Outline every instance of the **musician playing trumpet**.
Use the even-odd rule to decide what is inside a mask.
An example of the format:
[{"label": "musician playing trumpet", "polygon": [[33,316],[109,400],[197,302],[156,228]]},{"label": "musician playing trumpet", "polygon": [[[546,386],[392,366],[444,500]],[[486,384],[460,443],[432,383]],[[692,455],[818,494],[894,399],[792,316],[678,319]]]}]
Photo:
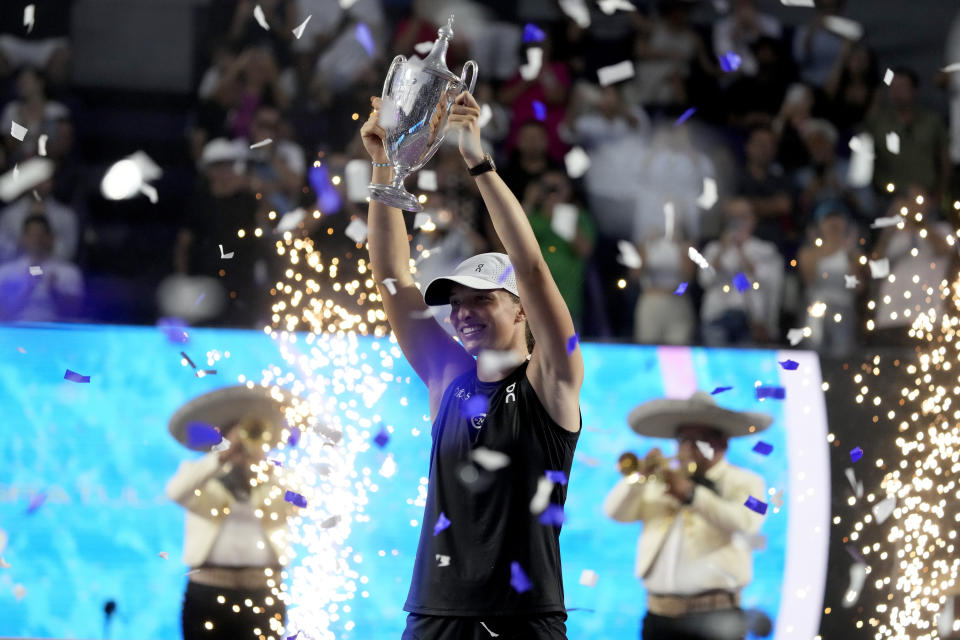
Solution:
[{"label": "musician playing trumpet", "polygon": [[635,572],[647,591],[647,612],[642,624],[642,640],[732,640],[746,637],[746,623],[740,604],[740,592],[752,579],[751,548],[743,539],[758,532],[765,517],[744,505],[751,497],[761,501],[765,499],[765,482],[761,476],[730,464],[724,456],[729,438],[754,434],[768,428],[773,419],[767,414],[733,411],[717,406],[711,395],[700,390],[687,399],[656,399],[636,407],[627,418],[632,429],[643,436],[678,439],[677,457],[668,459],[655,447],[641,461],[631,454],[622,455],[618,466],[625,477],[610,491],[603,504],[606,515],[620,522],[642,521]]}]

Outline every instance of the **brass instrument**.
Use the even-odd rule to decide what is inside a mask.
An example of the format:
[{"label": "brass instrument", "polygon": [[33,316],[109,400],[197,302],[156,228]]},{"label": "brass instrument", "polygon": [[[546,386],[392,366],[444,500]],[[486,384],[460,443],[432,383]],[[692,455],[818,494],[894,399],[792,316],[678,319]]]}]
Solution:
[{"label": "brass instrument", "polygon": [[[617,467],[621,474],[628,477],[636,475],[638,482],[642,482],[651,477],[654,477],[665,483],[665,473],[673,467],[674,462],[680,463],[679,456],[666,457],[661,455],[646,458],[642,460],[633,452],[627,451],[620,455],[617,462]],[[698,469],[696,463],[692,462],[687,465],[686,471],[690,476],[694,475]]]}]

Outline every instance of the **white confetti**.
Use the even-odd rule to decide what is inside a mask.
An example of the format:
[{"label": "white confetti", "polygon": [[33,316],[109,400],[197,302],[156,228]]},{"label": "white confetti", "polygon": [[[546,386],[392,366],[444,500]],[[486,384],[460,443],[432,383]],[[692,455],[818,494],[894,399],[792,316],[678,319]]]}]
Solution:
[{"label": "white confetti", "polygon": [[25,160],[22,167],[18,164],[11,170],[0,176],[0,199],[9,202],[15,199],[24,193],[52,177],[54,170],[54,163],[48,158],[33,157]]},{"label": "white confetti", "polygon": [[15,121],[11,121],[11,136],[19,141],[23,141],[28,129]]},{"label": "white confetti", "polygon": [[508,350],[498,350],[484,349],[477,355],[477,368],[478,374],[483,378],[492,378],[513,370],[523,362],[524,358],[515,352]]},{"label": "white confetti", "polygon": [[418,174],[417,188],[424,191],[436,191],[438,187],[437,175],[435,171],[431,170],[421,170]]},{"label": "white confetti", "polygon": [[306,211],[302,208],[298,207],[292,211],[285,213],[279,220],[275,228],[275,233],[281,234],[287,231],[291,231],[296,228],[306,217]]},{"label": "white confetti", "polygon": [[387,278],[382,281],[382,284],[387,288],[389,295],[395,295],[397,291],[395,284],[397,279],[393,278]]},{"label": "white confetti", "polygon": [[538,483],[536,491],[530,502],[530,512],[535,515],[539,515],[547,508],[554,484],[550,479],[544,476],[538,479]]},{"label": "white confetti", "polygon": [[29,267],[28,271],[31,276],[43,276],[43,270],[41,266],[34,265]]},{"label": "white confetti", "polygon": [[598,0],[597,4],[598,4],[602,12],[607,15],[613,15],[617,10],[626,11],[636,11],[636,7],[632,3],[627,0]]},{"label": "white confetti", "polygon": [[432,49],[434,43],[431,41],[424,41],[414,45],[414,51],[422,56],[426,56]]},{"label": "white confetti", "polygon": [[854,469],[850,467],[847,467],[844,472],[847,479],[855,495],[858,499],[863,497],[863,483],[857,479]]},{"label": "white confetti", "polygon": [[436,559],[438,563],[438,567],[445,567],[450,566],[450,556],[440,554],[436,554]]},{"label": "white confetti", "polygon": [[47,156],[47,151],[46,146],[48,138],[48,134],[40,134],[38,141],[38,152],[39,156],[43,157]]},{"label": "white confetti", "polygon": [[234,254],[234,252],[224,253],[223,247],[221,243],[218,245],[220,252],[220,258],[223,259],[229,259],[233,258]]},{"label": "white confetti", "polygon": [[564,163],[568,176],[572,179],[577,179],[586,174],[590,166],[590,158],[584,149],[580,146],[576,146],[564,155]]},{"label": "white confetti", "polygon": [[417,319],[428,319],[433,318],[433,311],[430,307],[425,309],[411,312],[410,317]]},{"label": "white confetti", "polygon": [[37,190],[33,188],[32,193],[32,194],[36,202],[41,202],[42,200]]},{"label": "white confetti", "polygon": [[261,27],[265,30],[269,31],[270,29],[269,24],[268,24],[263,10],[261,6],[258,4],[254,6],[253,15],[256,20]]},{"label": "white confetti", "polygon": [[485,623],[481,621],[480,623],[484,628],[490,635],[492,637],[499,637],[499,634],[496,633],[487,627]]},{"label": "white confetti", "polygon": [[850,582],[842,602],[842,607],[847,608],[852,607],[859,599],[867,574],[867,565],[861,562],[857,562],[852,565],[850,569]]},{"label": "white confetti", "polygon": [[849,40],[854,41],[858,41],[863,36],[864,30],[861,24],[851,19],[835,15],[827,15],[822,18],[823,28]]},{"label": "white confetti", "polygon": [[327,529],[331,528],[335,526],[339,523],[341,519],[341,515],[335,515],[329,517],[323,521],[320,525],[322,529]]},{"label": "white confetti", "polygon": [[210,452],[220,452],[228,450],[231,448],[231,441],[226,438],[222,438],[221,442],[211,447]]},{"label": "white confetti", "polygon": [[669,202],[664,203],[665,229],[664,235],[667,240],[672,240],[675,228],[675,207],[673,202]]},{"label": "white confetti", "polygon": [[167,560],[169,555],[168,552],[158,552],[158,556],[163,559],[166,560]]},{"label": "white confetti", "polygon": [[341,8],[346,11],[350,9],[359,0],[339,0],[339,4]]},{"label": "white confetti", "polygon": [[371,181],[372,175],[372,167],[369,161],[358,159],[348,161],[344,169],[344,179],[346,186],[347,197],[352,202],[365,202],[369,196],[369,191],[368,187]]},{"label": "white confetti", "polygon": [[898,215],[896,216],[883,217],[875,219],[871,225],[871,228],[884,228],[894,226],[896,226],[903,221],[903,217]]},{"label": "white confetti", "polygon": [[872,512],[877,524],[882,524],[894,511],[896,504],[896,496],[889,496],[872,507]]},{"label": "white confetti", "polygon": [[471,455],[474,461],[479,465],[488,471],[495,471],[507,467],[510,463],[510,457],[502,452],[491,450],[484,447],[478,447],[472,451]]},{"label": "white confetti", "polygon": [[270,137],[250,145],[250,150],[261,148],[270,145],[273,141]]},{"label": "white confetti", "polygon": [[351,239],[355,241],[358,244],[363,244],[367,235],[367,225],[360,219],[355,217],[349,224],[345,230],[345,234]]},{"label": "white confetti", "polygon": [[853,275],[845,274],[844,276],[846,289],[854,289],[859,286],[860,282],[857,276]]},{"label": "white confetti", "polygon": [[895,132],[888,132],[885,137],[886,147],[889,152],[893,154],[899,154],[900,150],[900,140],[899,135]]},{"label": "white confetti", "polygon": [[703,177],[703,189],[697,200],[698,207],[702,209],[709,210],[715,205],[718,200],[718,194],[717,183],[715,179],[711,177]]},{"label": "white confetti", "polygon": [[894,78],[894,73],[891,69],[887,68],[884,74],[883,81],[884,85],[890,86]]},{"label": "white confetti", "polygon": [[784,503],[783,498],[784,491],[781,489],[776,492],[771,498],[771,504],[776,508],[782,508]]},{"label": "white confetti", "polygon": [[492,118],[493,114],[491,107],[487,104],[483,104],[481,107],[481,112],[478,118],[477,124],[481,129],[485,127],[489,122]]},{"label": "white confetti", "polygon": [[960,71],[960,62],[956,62],[950,64],[946,66],[942,69],[943,72],[950,73]]},{"label": "white confetti", "polygon": [[850,139],[849,146],[852,152],[847,177],[848,187],[859,188],[869,186],[873,178],[875,152],[873,138],[867,133],[861,133]]},{"label": "white confetti", "polygon": [[292,30],[293,35],[294,34],[295,38],[299,40],[301,38],[308,23],[312,17],[312,14],[307,16],[307,17],[302,23]]},{"label": "white confetti", "polygon": [[23,25],[27,27],[27,33],[31,33],[34,27],[35,21],[35,4],[30,3],[24,7],[23,20]]},{"label": "white confetti", "polygon": [[413,229],[416,230],[427,225],[431,223],[432,220],[430,215],[424,212],[416,213],[413,223]]},{"label": "white confetti", "polygon": [[378,117],[378,124],[387,131],[397,126],[398,116],[398,106],[394,99],[389,97],[382,99]]},{"label": "white confetti", "polygon": [[690,260],[697,264],[700,269],[709,269],[710,265],[708,261],[693,247],[688,247],[688,256]]},{"label": "white confetti", "polygon": [[590,12],[585,0],[559,0],[559,6],[562,11],[582,29],[587,29],[591,23]]},{"label": "white confetti", "polygon": [[596,584],[598,579],[598,575],[595,571],[588,569],[582,571],[579,580],[579,584],[593,588]]},{"label": "white confetti", "polygon": [[632,60],[625,60],[613,65],[602,67],[597,70],[598,79],[601,86],[609,86],[629,79],[635,77],[635,68]]},{"label": "white confetti", "polygon": [[140,185],[139,190],[143,195],[147,196],[148,200],[153,204],[157,204],[158,200],[158,190],[153,186],[145,183]]},{"label": "white confetti", "polygon": [[617,261],[630,269],[640,269],[642,265],[642,259],[637,249],[634,244],[626,240],[620,239],[617,244],[619,252]]},{"label": "white confetti", "polygon": [[889,274],[889,258],[883,258],[878,260],[872,260],[868,261],[869,266],[872,278],[877,279],[886,278]]},{"label": "white confetti", "polygon": [[808,329],[806,328],[790,328],[787,333],[787,339],[791,346],[795,346],[799,344],[806,336]]},{"label": "white confetti", "polygon": [[568,242],[573,242],[576,236],[579,212],[576,206],[570,203],[558,203],[554,205],[551,216],[551,229],[559,236]]},{"label": "white confetti", "polygon": [[382,476],[386,478],[392,477],[397,472],[397,465],[392,454],[388,454],[387,458],[385,459],[378,472]]},{"label": "white confetti", "polygon": [[712,446],[708,443],[704,441],[697,440],[695,443],[697,448],[703,456],[709,460],[712,460],[714,457],[714,450]]},{"label": "white confetti", "polygon": [[767,540],[765,535],[759,533],[753,534],[740,533],[736,535],[735,539],[750,549],[755,550],[765,550]]},{"label": "white confetti", "polygon": [[814,8],[815,6],[815,0],[781,0],[781,4],[785,6],[805,7]]},{"label": "white confetti", "polygon": [[543,54],[542,48],[538,47],[531,47],[527,49],[527,62],[520,67],[519,71],[523,79],[527,81],[534,80],[539,74],[542,68]]}]

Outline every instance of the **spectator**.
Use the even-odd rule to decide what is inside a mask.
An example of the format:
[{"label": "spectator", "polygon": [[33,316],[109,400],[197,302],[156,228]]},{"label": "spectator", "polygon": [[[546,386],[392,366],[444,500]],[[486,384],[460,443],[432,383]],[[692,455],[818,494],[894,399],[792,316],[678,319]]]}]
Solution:
[{"label": "spectator", "polygon": [[845,134],[851,132],[861,124],[876,101],[880,79],[875,54],[864,44],[845,41],[842,52],[838,57],[825,89],[827,100],[827,117]]},{"label": "spectator", "polygon": [[755,0],[733,0],[731,14],[719,20],[714,24],[713,33],[714,54],[718,57],[734,52],[741,57],[740,73],[747,76],[755,75],[759,66],[750,45],[763,36],[778,39],[781,34],[781,26],[778,20],[772,16],[757,11]]},{"label": "spectator", "polygon": [[795,74],[794,69],[788,55],[778,40],[765,36],[757,39],[751,46],[757,66],[756,73],[751,75],[736,74],[733,81],[725,91],[725,111],[722,120],[739,129],[748,130],[757,126],[770,126],[781,108],[786,91]]},{"label": "spectator", "polygon": [[529,119],[518,128],[515,145],[504,168],[500,173],[506,183],[514,193],[524,194],[529,185],[540,178],[546,171],[560,167],[559,163],[548,155],[549,136],[545,125],[537,119]]},{"label": "spectator", "polygon": [[596,232],[588,213],[576,202],[569,180],[565,172],[555,169],[544,173],[539,180],[530,184],[525,192],[523,205],[546,262],[571,315],[578,333],[582,330],[584,301],[584,289],[587,277],[587,267],[594,248]]},{"label": "spectator", "polygon": [[695,264],[687,257],[691,245],[682,236],[682,227],[676,227],[671,234],[662,232],[652,234],[639,243],[638,250],[642,260],[642,264],[637,275],[642,289],[635,313],[634,338],[637,342],[648,344],[688,345],[692,342],[695,334],[696,320],[690,296],[676,291],[682,282],[691,283],[695,274]]},{"label": "spectator", "polygon": [[302,147],[287,139],[287,128],[278,109],[269,105],[261,105],[256,111],[250,125],[249,138],[245,143],[250,146],[272,139],[270,143],[250,150],[248,157],[248,172],[250,176],[250,187],[254,192],[263,194],[263,203],[280,215],[289,212],[299,204],[306,170],[306,160]]},{"label": "spectator", "polygon": [[[735,198],[725,204],[725,231],[721,238],[708,244],[702,254],[712,267],[699,270],[699,280],[704,292],[701,309],[701,329],[704,342],[711,346],[742,345],[750,343],[765,343],[777,339],[781,292],[783,277],[783,260],[775,245],[753,235],[756,219],[749,201],[743,198]],[[750,283],[742,292],[735,283],[739,273],[744,275]]]},{"label": "spectator", "polygon": [[[940,206],[940,198],[944,195],[950,168],[947,150],[947,133],[941,117],[936,113],[918,104],[916,96],[918,81],[916,74],[907,68],[895,69],[894,77],[887,93],[888,101],[867,120],[865,128],[872,136],[875,142],[874,187],[881,192],[886,192],[888,183],[899,189],[912,185],[919,187],[936,206]],[[900,153],[893,153],[886,141],[889,134],[897,134]]]},{"label": "spectator", "polygon": [[[235,4],[235,9],[228,28],[228,39],[236,46],[242,48],[253,46],[268,46],[277,57],[285,55],[293,38],[291,31],[296,25],[296,0],[238,0]],[[265,30],[254,17],[254,9],[257,5],[261,8],[263,17],[270,28]]]},{"label": "spectator", "polygon": [[[15,163],[37,155],[44,155],[55,160],[62,159],[71,152],[73,141],[73,131],[71,123],[70,111],[61,103],[48,99],[46,89],[46,81],[42,73],[30,67],[24,67],[17,76],[16,83],[17,98],[8,103],[0,116],[0,129],[3,133],[10,161]],[[11,134],[11,126],[14,122],[28,129],[22,141],[14,138]]]},{"label": "spectator", "polygon": [[77,214],[73,209],[57,201],[52,195],[53,179],[47,179],[36,187],[36,197],[31,193],[26,194],[0,211],[0,263],[11,259],[15,256],[25,220],[32,215],[43,215],[51,229],[53,240],[52,257],[69,262],[75,258],[78,246],[79,234],[79,227]]},{"label": "spectator", "polygon": [[787,90],[782,107],[771,125],[777,136],[777,159],[785,171],[792,172],[809,162],[809,156],[802,137],[802,132],[808,122],[812,119],[815,99],[814,93],[807,85],[800,83],[794,83]]},{"label": "spectator", "polygon": [[[798,266],[806,293],[807,314],[806,325],[811,328],[810,345],[823,354],[838,357],[847,356],[855,345],[858,325],[857,294],[862,291],[869,275],[860,260],[861,256],[856,250],[856,232],[845,206],[838,200],[824,202],[818,206],[815,216],[816,224],[816,238],[809,240],[798,252]],[[847,286],[847,278],[854,276],[858,282],[854,287]]]},{"label": "spectator", "polygon": [[[501,82],[511,78],[517,71],[520,65],[526,62],[526,58],[520,59],[518,53],[521,49],[523,32],[516,19],[516,0],[486,0],[476,5],[483,8],[481,13],[467,23],[462,25],[468,36],[470,57],[477,62],[478,67],[485,76]],[[546,51],[543,62],[547,61]]]},{"label": "spectator", "polygon": [[7,321],[49,322],[75,319],[79,315],[84,291],[81,271],[73,264],[53,256],[54,240],[50,224],[42,213],[32,213],[23,222],[19,257],[0,266],[0,320]]},{"label": "spectator", "polygon": [[[334,13],[343,12],[343,18],[329,32],[324,48],[317,53],[314,82],[339,99],[352,98],[352,92],[374,80],[378,93],[387,67],[386,46],[389,38],[388,27],[381,2],[374,0],[361,0],[347,9],[335,7]],[[361,23],[366,27],[372,39],[373,51],[369,53],[356,33]],[[364,95],[362,100],[350,100],[366,104],[368,96]],[[329,4],[324,13],[331,11]]]},{"label": "spectator", "polygon": [[5,25],[4,33],[0,35],[0,79],[4,79],[18,69],[28,66],[39,70],[49,78],[51,90],[63,89],[69,80],[72,51],[69,37],[70,31],[73,0],[32,0],[29,4],[34,7],[34,23],[29,30],[22,28],[25,3],[13,2],[0,3],[0,24]]},{"label": "spectator", "polygon": [[746,199],[752,213],[757,219],[753,233],[760,239],[778,244],[782,250],[789,247],[794,243],[797,234],[791,216],[792,210],[791,187],[790,182],[780,165],[775,162],[776,137],[772,130],[766,127],[755,127],[749,135],[745,147],[746,163],[735,192],[739,196]]},{"label": "spectator", "polygon": [[843,55],[845,49],[851,43],[841,36],[826,28],[824,19],[841,13],[846,0],[818,0],[813,17],[805,24],[799,26],[795,31],[793,37],[793,56],[799,68],[803,82],[819,89],[823,89],[828,82],[836,60]]},{"label": "spectator", "polygon": [[945,304],[941,285],[955,267],[957,253],[949,225],[938,218],[936,206],[918,186],[911,186],[906,191],[906,195],[895,198],[886,215],[904,217],[904,229],[893,226],[885,228],[878,239],[871,257],[875,260],[888,259],[890,276],[877,281],[878,287],[874,326],[877,331],[877,338],[883,343],[903,344],[906,339],[906,328],[914,324],[918,314],[933,311],[939,320]]},{"label": "spectator", "polygon": [[821,119],[811,119],[805,124],[801,133],[810,158],[810,164],[796,171],[795,181],[799,197],[798,207],[800,216],[796,226],[801,229],[804,221],[809,219],[812,212],[825,201],[841,200],[849,206],[854,207],[857,219],[869,222],[875,217],[873,192],[868,188],[853,189],[848,186],[849,161],[836,155],[838,136],[836,128],[828,121]]},{"label": "spectator", "polygon": [[524,48],[525,60],[527,50],[533,48],[541,48],[543,60],[537,75],[528,80],[518,73],[503,85],[498,96],[499,101],[510,109],[512,126],[505,143],[505,150],[508,155],[519,141],[519,129],[532,118],[543,122],[547,136],[547,152],[551,159],[557,162],[561,161],[568,147],[560,137],[558,128],[565,118],[571,83],[571,78],[565,63],[551,59],[551,48],[549,38],[543,41],[531,43]]},{"label": "spectator", "polygon": [[703,43],[691,26],[689,20],[689,3],[682,0],[661,0],[658,4],[658,15],[650,24],[649,28],[641,29],[636,38],[634,55],[636,75],[623,89],[628,103],[640,103],[644,105],[672,106],[688,104],[687,82],[694,64],[698,64],[705,69],[712,71],[716,68]]}]

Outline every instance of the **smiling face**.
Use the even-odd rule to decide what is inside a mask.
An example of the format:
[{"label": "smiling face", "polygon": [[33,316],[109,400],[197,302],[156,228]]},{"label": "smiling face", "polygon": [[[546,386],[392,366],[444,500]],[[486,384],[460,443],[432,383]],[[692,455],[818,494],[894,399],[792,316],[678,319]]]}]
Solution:
[{"label": "smiling face", "polygon": [[521,306],[512,299],[509,293],[502,289],[490,290],[473,289],[456,283],[451,289],[450,300],[451,307],[450,321],[468,353],[475,356],[484,350],[507,351],[516,350],[526,354],[525,321],[526,317]]}]

